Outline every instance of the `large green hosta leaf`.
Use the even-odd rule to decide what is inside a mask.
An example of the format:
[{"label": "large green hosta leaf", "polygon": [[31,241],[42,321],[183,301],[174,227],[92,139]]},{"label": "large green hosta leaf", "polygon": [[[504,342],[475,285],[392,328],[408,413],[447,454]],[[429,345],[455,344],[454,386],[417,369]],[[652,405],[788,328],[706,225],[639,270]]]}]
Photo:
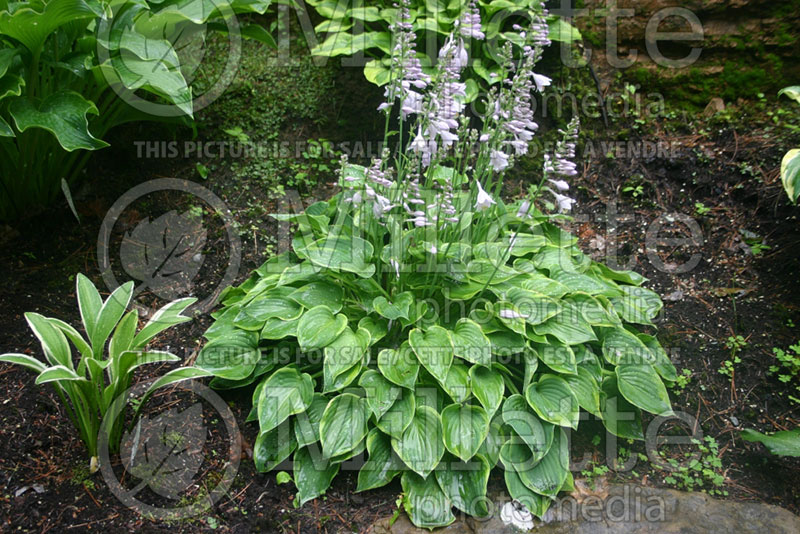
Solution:
[{"label": "large green hosta leaf", "polygon": [[362,277],[367,278],[371,277],[375,271],[375,265],[369,261],[373,257],[374,251],[372,244],[362,238],[339,235],[330,235],[308,244],[295,240],[293,246],[296,254],[303,259],[307,259],[316,266],[337,271],[353,272]]},{"label": "large green hosta leaf", "polygon": [[752,442],[761,442],[774,454],[781,456],[788,456],[795,457],[800,456],[800,428],[796,428],[791,430],[776,432],[772,434],[766,434],[750,429],[743,430],[741,434],[743,439]]},{"label": "large green hosta leaf", "polygon": [[663,306],[663,304],[659,296],[651,290],[642,287],[632,286],[621,286],[622,296],[610,299],[615,309],[622,319],[630,323],[645,324],[652,324],[652,320],[656,317]]},{"label": "large green hosta leaf", "polygon": [[301,349],[305,351],[311,350],[320,349],[334,342],[347,327],[347,317],[341,314],[336,315],[325,305],[315,307],[305,312],[300,319],[297,328],[297,338]]},{"label": "large green hosta leaf", "polygon": [[0,13],[0,34],[6,35],[20,42],[32,53],[38,54],[50,34],[63,25],[79,21],[87,21],[103,15],[103,6],[100,1],[90,0],[44,0],[40,2],[17,3],[14,10],[4,9]]},{"label": "large green hosta leaf", "polygon": [[409,343],[420,362],[431,375],[441,382],[445,381],[449,369],[452,363],[454,350],[449,331],[437,325],[426,330],[414,329],[409,333]]},{"label": "large green hosta leaf", "polygon": [[528,511],[538,517],[542,517],[549,507],[552,500],[530,490],[522,481],[519,475],[516,471],[507,468],[504,473],[505,484],[511,498],[516,501],[525,506]]},{"label": "large green hosta leaf", "polygon": [[195,363],[196,366],[207,371],[216,377],[228,380],[243,380],[252,374],[260,358],[260,351],[256,334],[252,332],[240,330],[234,330],[226,335],[215,339],[207,343],[200,352]]},{"label": "large green hosta leaf", "polygon": [[306,502],[315,498],[325,493],[339,469],[340,463],[333,463],[317,454],[313,454],[307,446],[295,451],[294,458],[294,481],[298,489],[295,501],[295,507],[301,506]]},{"label": "large green hosta leaf", "polygon": [[490,421],[483,407],[453,404],[446,407],[441,414],[444,444],[450,452],[465,462],[471,459],[475,455],[488,434]]},{"label": "large green hosta leaf", "polygon": [[430,529],[447,526],[456,519],[451,510],[452,503],[440,487],[434,476],[423,477],[411,471],[405,471],[401,478],[402,487],[405,495],[404,506],[406,512],[413,523],[419,527]]},{"label": "large green hosta leaf", "polygon": [[359,471],[357,491],[362,491],[383,486],[390,482],[394,477],[402,471],[404,466],[392,450],[390,437],[380,432],[377,428],[373,428],[369,433],[366,439],[366,446],[368,453],[368,459]]},{"label": "large green hosta leaf", "polygon": [[468,463],[454,461],[450,462],[444,462],[443,468],[435,472],[436,479],[442,491],[456,508],[470,515],[477,517],[484,517],[489,514],[488,499],[486,495],[488,480],[491,469],[488,462],[484,457],[477,455]]},{"label": "large green hosta leaf", "polygon": [[566,381],[558,376],[545,374],[541,376],[537,383],[531,384],[525,392],[528,403],[541,418],[556,425],[567,426],[577,429],[579,417],[579,405],[577,399]]},{"label": "large green hosta leaf", "polygon": [[667,416],[672,414],[668,393],[661,379],[652,366],[646,363],[638,364],[622,364],[617,366],[615,370],[619,391],[629,402],[646,411],[659,415]]},{"label": "large green hosta leaf", "polygon": [[188,116],[192,116],[193,112],[192,103],[192,92],[179,67],[173,66],[161,59],[142,59],[135,54],[123,49],[119,54],[115,55],[100,67],[104,75],[111,85],[122,84],[127,90],[134,91],[143,89],[166,99]]},{"label": "large green hosta leaf", "polygon": [[529,469],[516,470],[518,475],[525,486],[537,493],[551,498],[556,496],[569,474],[569,452],[567,436],[563,429],[557,428],[554,433],[553,442],[547,454],[537,463]]},{"label": "large green hosta leaf", "polygon": [[417,406],[415,413],[410,423],[403,433],[401,437],[392,439],[392,446],[400,459],[411,469],[423,477],[427,477],[439,463],[444,453],[443,432],[440,416],[434,409],[427,406]]},{"label": "large green hosta leaf", "polygon": [[294,423],[294,431],[297,443],[299,447],[311,446],[320,440],[320,423],[324,412],[329,402],[328,398],[318,393],[315,393],[311,403],[305,411],[296,415]]},{"label": "large green hosta leaf", "polygon": [[324,411],[320,424],[320,432],[323,450],[326,457],[331,458],[342,455],[351,451],[363,440],[367,433],[367,421],[368,415],[365,401],[353,394],[347,393],[336,396],[332,399]]},{"label": "large green hosta leaf", "polygon": [[402,389],[390,382],[377,371],[370,369],[363,373],[359,381],[359,385],[365,390],[367,403],[374,416],[379,419],[389,410],[397,399],[402,393]]},{"label": "large green hosta leaf", "polygon": [[800,194],[800,149],[795,148],[790,150],[783,156],[780,169],[780,174],[783,186],[791,201],[795,204]]},{"label": "large green hosta leaf", "polygon": [[378,355],[377,359],[378,367],[382,375],[387,379],[397,385],[410,389],[414,388],[419,370],[419,361],[408,345],[403,345],[398,350],[392,349],[383,349]]},{"label": "large green hosta leaf", "polygon": [[597,338],[591,326],[583,317],[577,307],[571,306],[564,306],[559,314],[543,323],[537,325],[533,327],[534,332],[539,335],[551,335],[566,345],[576,345],[597,340]]},{"label": "large green hosta leaf", "polygon": [[303,286],[293,291],[288,297],[308,309],[321,305],[325,305],[334,313],[338,312],[342,309],[343,290],[340,286],[330,282],[320,281],[316,281]]},{"label": "large green hosta leaf", "polygon": [[64,149],[68,151],[73,151],[79,149],[94,150],[109,146],[106,142],[96,138],[89,132],[87,114],[97,115],[98,111],[95,105],[77,93],[69,91],[61,91],[47,96],[44,100],[34,103],[28,98],[22,96],[14,98],[9,105],[9,112],[13,119],[18,130],[23,132],[30,128],[38,128],[46,130],[53,134]]},{"label": "large green hosta leaf", "polygon": [[491,364],[491,356],[492,348],[491,343],[483,332],[478,324],[468,318],[463,318],[458,321],[453,329],[450,333],[452,341],[454,355],[473,363],[487,365]]},{"label": "large green hosta leaf", "polygon": [[618,328],[606,330],[603,334],[603,338],[602,351],[606,361],[612,365],[629,364],[652,364],[656,363],[656,358],[647,346],[641,339],[624,328],[618,326]]},{"label": "large green hosta leaf", "polygon": [[505,383],[500,373],[483,366],[475,365],[470,368],[469,375],[472,385],[472,392],[491,418],[502,403],[505,389]]},{"label": "large green hosta leaf", "polygon": [[300,413],[306,410],[313,400],[313,382],[311,376],[305,373],[301,374],[294,368],[287,367],[278,370],[266,379],[260,393],[257,406],[260,429],[260,433],[270,431],[285,421],[292,415]]},{"label": "large green hosta leaf", "polygon": [[267,432],[260,433],[257,438],[253,448],[253,459],[257,470],[261,472],[271,471],[284,461],[294,452],[298,445],[295,435],[292,431],[292,427],[289,421],[285,421],[281,425]]},{"label": "large green hosta leaf", "polygon": [[616,376],[606,376],[601,385],[602,394],[601,399],[601,406],[604,426],[613,435],[627,439],[643,440],[644,436],[641,419],[641,413],[639,409],[627,401],[619,392]]},{"label": "large green hosta leaf", "polygon": [[502,415],[503,421],[512,428],[530,450],[532,454],[531,462],[538,462],[547,452],[552,443],[553,435],[553,426],[548,423],[544,423],[530,411],[530,407],[522,395],[516,394],[507,398],[503,404]]},{"label": "large green hosta leaf", "polygon": [[[360,366],[363,357],[367,349],[367,341],[352,331],[349,327],[345,327],[339,336],[324,348],[324,358],[323,369],[324,385],[323,392],[328,393],[342,388],[354,380],[355,376],[349,376],[357,371],[348,372],[355,366]],[[361,332],[365,332],[362,328]]]},{"label": "large green hosta leaf", "polygon": [[578,367],[576,375],[567,375],[563,377],[573,392],[579,404],[583,409],[592,414],[601,417],[600,404],[600,388],[592,373],[583,367]]}]

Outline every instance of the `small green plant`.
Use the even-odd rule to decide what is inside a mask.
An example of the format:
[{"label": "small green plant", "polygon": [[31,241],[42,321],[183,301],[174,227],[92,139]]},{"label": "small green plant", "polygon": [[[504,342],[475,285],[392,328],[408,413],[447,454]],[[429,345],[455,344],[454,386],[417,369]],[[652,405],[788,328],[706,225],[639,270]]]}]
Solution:
[{"label": "small green plant", "polygon": [[740,233],[753,256],[758,256],[766,250],[772,249],[766,244],[765,239],[754,232],[744,229],[740,229]]},{"label": "small green plant", "polygon": [[660,455],[665,458],[666,465],[653,464],[659,469],[666,470],[670,473],[664,477],[664,483],[683,490],[691,491],[700,490],[710,495],[727,496],[728,492],[723,489],[725,478],[719,453],[718,444],[712,436],[706,436],[703,441],[693,439],[692,443],[698,448],[696,452],[685,452],[682,459],[672,458],[666,458],[666,451],[660,451]]},{"label": "small green plant", "polygon": [[681,394],[691,381],[693,373],[690,369],[684,368],[673,383],[671,389],[677,394]]},{"label": "small green plant", "polygon": [[595,488],[596,480],[600,477],[605,476],[610,470],[608,466],[603,464],[598,464],[594,462],[590,462],[587,466],[587,469],[581,471],[581,475],[585,478],[588,485],[593,489]]},{"label": "small green plant", "polygon": [[285,181],[286,186],[297,189],[301,193],[308,194],[319,182],[322,177],[334,178],[334,170],[338,165],[338,159],[342,152],[335,150],[332,142],[326,139],[309,139],[307,143],[307,148],[301,152],[301,159],[293,160],[289,165],[289,171],[294,174]]},{"label": "small green plant", "polygon": [[199,176],[204,180],[208,179],[209,173],[209,168],[203,164],[199,162],[197,162],[195,166],[196,169]]},{"label": "small green plant", "polygon": [[748,346],[747,341],[741,335],[729,336],[724,345],[731,351],[729,359],[723,362],[718,371],[719,373],[727,376],[733,379],[735,371],[735,364],[741,363],[741,358],[737,355],[740,351]]},{"label": "small green plant", "polygon": [[789,395],[788,397],[794,404],[800,404],[800,383],[797,379],[800,374],[800,343],[788,346],[790,347],[785,351],[777,347],[773,348],[773,353],[778,363],[770,366],[768,370],[768,374],[773,375],[777,375],[779,381],[785,384],[795,381],[796,383],[795,387],[796,395]]},{"label": "small green plant", "polygon": [[701,216],[703,216],[711,212],[711,208],[708,207],[703,204],[705,203],[699,202],[695,202],[695,211],[696,215]]},{"label": "small green plant", "polygon": [[[114,410],[119,414],[111,423],[103,425],[106,413],[119,402],[125,402],[135,369],[145,364],[176,361],[180,358],[168,352],[145,350],[146,346],[156,335],[170,327],[191,319],[180,314],[197,300],[193,298],[180,299],[166,305],[154,314],[148,323],[137,333],[138,313],[135,309],[125,313],[133,294],[133,281],[116,288],[104,303],[93,283],[83,275],[78,275],[76,289],[78,304],[86,338],[66,322],[31,312],[24,314],[29,326],[40,342],[47,364],[26,354],[3,354],[0,361],[17,364],[37,372],[36,385],[51,383],[60,398],[71,421],[78,430],[90,456],[90,471],[95,472],[99,466],[98,453],[99,432],[106,431],[110,452],[118,451],[122,428],[122,410]],[[155,389],[172,383],[208,374],[195,368],[183,367],[166,373],[152,384],[141,399],[142,404]],[[69,342],[79,351],[80,358],[76,368]]]},{"label": "small green plant", "polygon": [[622,189],[622,193],[628,195],[635,200],[640,198],[644,192],[643,175],[636,173],[631,176],[624,185]]},{"label": "small green plant", "polygon": [[623,193],[627,193],[634,198],[639,198],[643,193],[643,184],[637,184],[635,185],[630,185],[626,186],[622,189]]}]

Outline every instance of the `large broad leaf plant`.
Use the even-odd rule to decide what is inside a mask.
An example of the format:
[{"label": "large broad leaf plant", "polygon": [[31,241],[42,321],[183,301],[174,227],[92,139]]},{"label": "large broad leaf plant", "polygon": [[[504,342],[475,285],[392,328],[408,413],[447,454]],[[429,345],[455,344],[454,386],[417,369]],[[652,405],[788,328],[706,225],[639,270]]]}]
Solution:
[{"label": "large broad leaf plant", "polygon": [[656,338],[648,332],[662,305],[658,295],[642,286],[646,279],[633,272],[615,270],[590,259],[558,224],[572,206],[567,179],[577,174],[574,161],[577,121],[570,122],[527,198],[506,204],[500,197],[503,172],[525,151],[537,126],[531,119],[532,101],[549,80],[533,70],[543,50],[542,19],[534,20],[523,37],[522,56],[510,42],[503,46],[502,76],[507,82],[490,92],[484,107],[493,111],[479,122],[464,116],[466,89],[460,78],[466,49],[455,32],[440,51],[435,74],[426,74],[413,54],[414,37],[407,4],[400,7],[393,37],[392,79],[383,112],[400,111],[399,129],[388,136],[402,151],[374,160],[368,168],[343,161],[340,173],[341,192],[327,202],[315,202],[302,213],[275,216],[296,226],[290,250],[267,261],[241,286],[225,290],[195,365],[214,375],[212,387],[252,389],[251,420],[260,426],[253,453],[257,469],[268,472],[291,458],[299,506],[324,493],[340,469],[358,469],[358,492],[383,486],[399,476],[405,509],[415,525],[432,528],[453,522],[453,507],[473,516],[487,516],[486,486],[492,469],[502,469],[509,494],[540,517],[560,491],[570,487],[568,434],[577,428],[583,411],[602,420],[609,432],[629,439],[643,439],[641,412],[672,413],[664,381],[676,380],[675,370]]},{"label": "large broad leaf plant", "polygon": [[[28,214],[49,204],[63,189],[69,196],[69,188],[81,175],[92,151],[108,146],[103,138],[112,127],[133,120],[171,120],[192,117],[192,91],[186,77],[198,39],[202,39],[206,28],[228,31],[226,23],[240,13],[265,12],[271,0],[175,0],[153,1],[127,0],[27,0],[15,2],[0,0],[0,220],[8,220]],[[137,98],[172,105],[176,111],[168,116],[151,114],[127,103],[135,92]],[[241,35],[272,41],[263,28],[241,25]]]},{"label": "large broad leaf plant", "polygon": [[[321,20],[314,29],[319,41],[311,50],[312,54],[324,57],[350,56],[363,54],[365,58],[364,75],[371,82],[380,86],[387,84],[392,77],[391,58],[393,45],[390,26],[398,17],[398,2],[383,0],[366,2],[345,0],[307,0]],[[539,0],[493,0],[474,3],[474,8],[480,17],[480,31],[486,38],[474,39],[470,64],[461,75],[466,84],[467,101],[472,102],[481,91],[502,80],[502,66],[498,43],[509,41],[521,47],[525,40],[514,27],[527,24],[531,18],[541,14],[543,3]],[[418,54],[427,67],[431,67],[429,57],[435,57],[437,48],[457,25],[463,12],[472,5],[466,0],[414,0],[409,3],[409,20],[420,44]],[[581,39],[580,32],[558,15],[548,15],[546,23],[550,40],[572,43]]]}]

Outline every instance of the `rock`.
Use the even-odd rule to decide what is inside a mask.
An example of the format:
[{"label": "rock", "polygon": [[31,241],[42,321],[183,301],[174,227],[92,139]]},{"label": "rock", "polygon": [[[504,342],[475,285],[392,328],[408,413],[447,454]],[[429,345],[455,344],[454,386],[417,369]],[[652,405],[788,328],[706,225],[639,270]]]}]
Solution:
[{"label": "rock", "polygon": [[[714,499],[703,493],[693,493],[631,485],[612,485],[596,494],[581,492],[559,499],[545,516],[545,521],[537,521],[532,532],[539,534],[710,534],[747,533],[792,534],[800,532],[800,518],[780,507],[760,503],[725,501]],[[445,534],[513,534],[519,531],[501,521],[499,511],[508,499],[495,499],[494,513],[487,518],[460,517],[456,522],[434,532]],[[429,531],[415,528],[403,513],[392,526],[389,518],[379,520],[367,531],[372,534],[423,534]]]},{"label": "rock", "polygon": [[703,111],[703,116],[710,117],[714,115],[719,112],[724,111],[725,107],[725,103],[720,97],[715,97],[710,100],[708,104]]}]

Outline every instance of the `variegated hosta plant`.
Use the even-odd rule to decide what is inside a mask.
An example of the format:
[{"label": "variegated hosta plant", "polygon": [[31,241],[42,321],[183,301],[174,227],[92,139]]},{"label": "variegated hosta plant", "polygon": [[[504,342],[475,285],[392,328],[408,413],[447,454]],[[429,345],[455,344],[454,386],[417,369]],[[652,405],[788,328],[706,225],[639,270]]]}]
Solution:
[{"label": "variegated hosta plant", "polygon": [[[133,292],[133,281],[118,287],[104,302],[91,280],[79,274],[77,278],[76,293],[85,336],[66,322],[31,312],[25,314],[26,321],[42,346],[46,361],[21,353],[1,355],[0,361],[20,365],[37,372],[36,384],[52,384],[62,403],[68,416],[78,431],[89,453],[91,472],[98,469],[98,443],[100,431],[105,431],[110,453],[118,450],[121,436],[123,412],[114,406],[124,406],[135,369],[145,364],[178,361],[178,357],[168,352],[147,350],[148,343],[167,328],[191,320],[180,314],[197,300],[193,298],[180,299],[166,305],[154,314],[143,328],[138,330],[138,314],[136,310],[127,311]],[[164,374],[152,383],[141,399],[140,407],[157,388],[184,380],[208,375],[195,367],[181,367]],[[70,343],[80,353],[76,367]],[[117,413],[116,419],[103,423],[107,413]]]},{"label": "variegated hosta plant", "polygon": [[[602,420],[611,434],[642,440],[641,411],[667,415],[672,411],[663,380],[675,380],[675,370],[655,337],[636,328],[650,329],[663,304],[639,274],[614,270],[583,255],[574,238],[556,224],[572,206],[567,179],[577,174],[574,158],[578,121],[570,122],[527,198],[507,204],[499,198],[504,170],[526,151],[537,125],[532,119],[532,99],[550,80],[533,71],[546,39],[543,20],[537,20],[522,34],[524,55],[515,57],[512,46],[503,46],[502,76],[507,80],[489,95],[485,107],[492,111],[478,126],[463,116],[465,87],[459,76],[467,51],[454,33],[441,49],[435,75],[426,75],[413,53],[414,38],[406,6],[402,6],[393,37],[393,78],[383,110],[401,109],[397,145],[407,149],[363,167],[343,162],[340,175],[341,192],[329,201],[312,204],[302,213],[276,216],[297,226],[290,250],[267,261],[241,286],[226,290],[195,365],[215,375],[211,385],[218,388],[252,388],[251,420],[260,426],[253,454],[257,469],[267,472],[292,459],[298,506],[324,493],[340,469],[358,469],[358,491],[377,488],[400,476],[406,510],[415,525],[431,528],[453,522],[453,507],[475,516],[487,515],[486,484],[493,468],[502,469],[509,494],[540,517],[559,492],[571,485],[568,444],[570,431],[578,428],[581,410]],[[471,10],[460,29],[473,21]]]}]

